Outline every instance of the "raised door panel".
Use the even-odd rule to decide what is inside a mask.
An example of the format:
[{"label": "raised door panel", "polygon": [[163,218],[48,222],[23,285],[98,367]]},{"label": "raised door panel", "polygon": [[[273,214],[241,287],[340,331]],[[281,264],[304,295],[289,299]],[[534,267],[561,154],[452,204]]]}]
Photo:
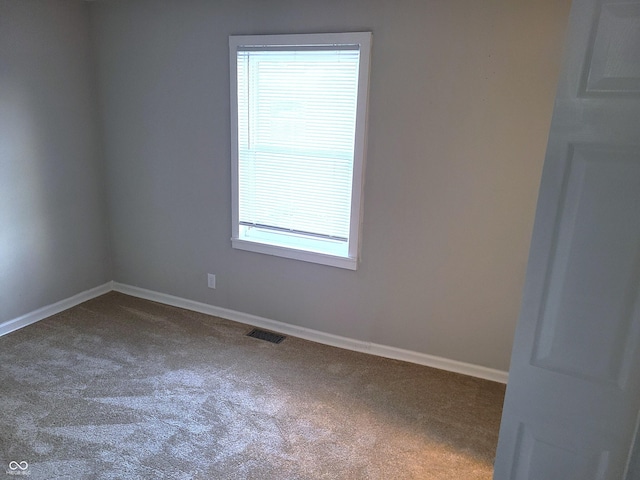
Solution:
[{"label": "raised door panel", "polygon": [[519,425],[513,461],[512,478],[518,480],[603,480],[608,469],[609,459],[609,452],[605,450],[590,452],[574,438],[569,438],[569,430],[560,425],[550,428],[529,427],[523,423]]},{"label": "raised door panel", "polygon": [[592,50],[588,64],[585,93],[590,94],[617,93],[628,94],[640,94],[640,2],[621,2],[603,5],[594,30]]},{"label": "raised door panel", "polygon": [[629,362],[638,346],[638,338],[630,335],[639,322],[638,299],[640,291],[640,151],[599,146],[577,145],[569,149],[570,157],[566,164],[563,186],[546,284],[532,361],[532,365],[594,381],[613,383],[624,389],[629,376]]}]

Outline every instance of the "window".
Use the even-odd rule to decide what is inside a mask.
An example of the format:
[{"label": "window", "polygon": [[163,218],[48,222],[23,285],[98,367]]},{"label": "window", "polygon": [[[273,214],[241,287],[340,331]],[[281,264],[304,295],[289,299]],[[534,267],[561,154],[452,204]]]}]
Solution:
[{"label": "window", "polygon": [[236,248],[351,269],[357,268],[362,197],[371,33],[342,33],[336,34],[242,36],[230,36],[233,224],[232,246]]}]

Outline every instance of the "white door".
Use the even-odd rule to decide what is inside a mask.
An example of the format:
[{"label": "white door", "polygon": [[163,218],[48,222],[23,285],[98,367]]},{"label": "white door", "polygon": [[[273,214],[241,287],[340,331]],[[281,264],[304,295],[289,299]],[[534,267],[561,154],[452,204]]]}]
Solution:
[{"label": "white door", "polygon": [[541,184],[521,310],[516,334],[495,466],[494,480],[633,480],[640,480],[637,468],[630,465],[630,457],[640,406],[640,1],[573,0],[563,72],[560,79]]}]

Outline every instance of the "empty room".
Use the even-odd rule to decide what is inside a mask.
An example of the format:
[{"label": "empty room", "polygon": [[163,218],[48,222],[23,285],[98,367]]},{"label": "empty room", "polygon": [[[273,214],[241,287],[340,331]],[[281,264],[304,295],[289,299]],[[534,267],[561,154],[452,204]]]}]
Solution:
[{"label": "empty room", "polygon": [[580,480],[639,479],[640,345],[640,218],[640,149],[636,133],[640,125],[640,2],[539,0],[0,0],[0,475],[35,478],[338,479]]}]

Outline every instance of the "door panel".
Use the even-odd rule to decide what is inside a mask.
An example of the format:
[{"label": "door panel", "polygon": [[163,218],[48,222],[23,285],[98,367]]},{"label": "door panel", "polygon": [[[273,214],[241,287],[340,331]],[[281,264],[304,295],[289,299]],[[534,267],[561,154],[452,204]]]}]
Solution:
[{"label": "door panel", "polygon": [[585,93],[589,94],[608,93],[623,93],[636,94],[640,93],[640,3],[622,2],[603,5],[596,27]]},{"label": "door panel", "polygon": [[547,428],[541,429],[530,428],[520,423],[513,461],[515,478],[525,478],[533,480],[551,480],[555,479],[574,480],[601,480],[608,467],[609,451],[586,453],[577,440],[570,438],[566,438],[568,430],[559,425],[554,429]]},{"label": "door panel", "polygon": [[520,315],[517,326],[494,473],[494,480],[633,480],[630,459],[640,406],[640,0],[625,2],[598,0],[573,0],[564,64],[559,84],[541,183]]},{"label": "door panel", "polygon": [[[618,152],[611,148],[581,145],[570,148],[570,157],[566,164],[565,180],[559,203],[559,216],[555,226],[556,238],[552,246],[548,280],[544,290],[539,330],[536,335],[532,365],[598,382],[612,382],[623,388],[626,383],[625,364],[638,344],[638,339],[630,336],[633,324],[639,321],[636,307],[640,283],[640,152]],[[607,318],[607,329],[601,329],[601,321]]]}]

